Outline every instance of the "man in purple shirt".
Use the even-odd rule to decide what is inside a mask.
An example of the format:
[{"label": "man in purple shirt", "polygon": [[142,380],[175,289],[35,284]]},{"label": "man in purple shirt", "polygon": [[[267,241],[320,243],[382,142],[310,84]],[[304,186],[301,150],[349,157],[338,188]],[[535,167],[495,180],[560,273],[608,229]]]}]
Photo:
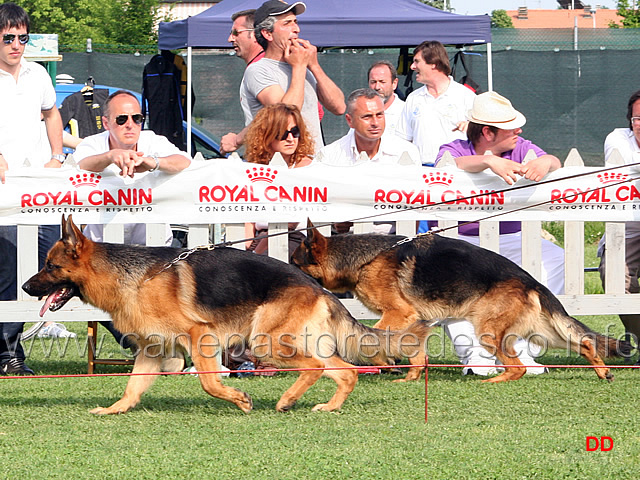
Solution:
[{"label": "man in purple shirt", "polygon": [[[438,164],[445,152],[449,152],[454,158],[458,167],[467,172],[476,173],[489,169],[511,186],[520,176],[533,181],[540,181],[549,173],[561,167],[560,159],[547,153],[531,142],[520,137],[526,118],[514,108],[508,100],[495,92],[487,92],[475,97],[472,109],[466,114],[469,121],[466,140],[457,140],[441,146],[435,163]],[[452,340],[457,354],[464,365],[482,365],[482,367],[466,367],[462,372],[483,375],[492,374],[495,369],[495,358],[480,345],[471,324],[466,320],[447,323],[445,329]],[[564,250],[551,242],[542,240],[542,282],[555,294],[564,294]],[[500,253],[521,266],[521,247],[520,222],[500,222]],[[538,347],[520,338],[514,347],[524,365],[539,365],[532,359],[540,352]],[[478,245],[479,223],[473,223],[459,227],[459,238]],[[527,369],[528,373],[544,373],[545,369],[541,366]],[[538,158],[522,163],[530,149]]]}]

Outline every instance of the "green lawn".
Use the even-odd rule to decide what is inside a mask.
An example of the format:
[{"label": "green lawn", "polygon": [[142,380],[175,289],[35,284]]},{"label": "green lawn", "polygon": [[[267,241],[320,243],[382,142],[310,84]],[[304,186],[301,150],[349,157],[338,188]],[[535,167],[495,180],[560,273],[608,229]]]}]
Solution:
[{"label": "green lawn", "polygon": [[[616,370],[613,384],[599,380],[591,369],[552,370],[549,374],[500,385],[483,384],[476,378],[462,377],[459,368],[433,368],[429,369],[428,424],[424,420],[424,382],[393,384],[393,375],[363,376],[340,413],[312,413],[310,408],[332,396],[335,386],[329,379],[321,379],[288,414],[274,412],[275,403],[294,379],[294,374],[281,374],[275,377],[228,378],[225,383],[248,392],[254,399],[254,410],[247,416],[231,404],[210,397],[202,391],[196,376],[161,376],[133,412],[115,417],[96,417],[88,413],[91,408],[108,405],[120,397],[128,378],[116,377],[0,380],[0,437],[3,447],[0,463],[5,478],[222,478],[307,479],[368,478],[399,479],[436,478],[628,478],[637,472],[640,438],[635,420],[638,371]],[[42,374],[85,374],[87,362],[73,342],[66,351],[49,340],[35,339],[28,364]],[[586,436],[612,436],[615,448],[608,452],[586,452]],[[620,322],[611,317],[591,317],[581,319],[599,331],[613,324],[612,334],[621,334]],[[561,351],[550,351],[541,360],[547,364],[584,363],[581,359]],[[128,371],[123,367],[100,366],[99,373]],[[82,323],[69,326],[80,334],[79,344],[85,341]],[[439,363],[456,363],[452,355],[430,360]],[[115,345],[107,338],[104,355],[116,352]]]},{"label": "green lawn", "polygon": [[[252,395],[255,409],[246,415],[232,405],[210,397],[201,390],[198,379],[189,375],[160,377],[136,409],[125,415],[99,418],[88,413],[93,407],[109,405],[121,396],[128,378],[119,377],[0,380],[0,472],[7,479],[71,478],[123,479],[204,478],[231,479],[609,479],[635,478],[640,454],[640,432],[637,425],[638,370],[616,369],[614,383],[599,380],[591,369],[552,369],[549,374],[497,385],[483,384],[478,378],[462,377],[460,369],[431,367],[429,372],[428,395],[428,423],[424,421],[425,383],[394,384],[392,375],[363,376],[339,413],[310,412],[314,404],[327,401],[336,388],[333,382],[324,378],[309,390],[288,414],[276,413],[274,407],[281,394],[293,383],[295,374],[281,374],[275,377],[230,378],[223,381]],[[81,374],[86,372],[86,324],[66,324],[79,334],[78,344],[36,339],[25,345],[30,351],[28,363],[40,374]],[[592,329],[620,336],[623,327],[616,316],[581,317]],[[548,351],[540,361],[546,364],[586,364],[581,358],[560,350]],[[586,437],[609,436],[615,442],[611,452],[586,452]],[[431,363],[457,363],[445,339],[445,356],[430,356]],[[117,347],[107,335],[102,356],[117,355]],[[129,371],[126,367],[98,366],[98,373]],[[600,281],[596,275],[591,288],[596,289]],[[621,359],[609,363],[626,366]]]}]

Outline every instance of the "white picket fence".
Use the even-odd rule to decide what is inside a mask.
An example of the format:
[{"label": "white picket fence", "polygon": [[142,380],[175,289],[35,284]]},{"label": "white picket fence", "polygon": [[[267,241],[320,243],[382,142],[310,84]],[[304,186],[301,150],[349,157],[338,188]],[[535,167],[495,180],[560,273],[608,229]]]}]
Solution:
[{"label": "white picket fence", "polygon": [[[569,313],[573,315],[640,313],[640,297],[624,293],[624,223],[606,223],[607,248],[606,253],[607,269],[605,283],[605,294],[584,294],[584,221],[565,221],[562,210],[553,212],[550,221],[564,221],[565,235],[565,294],[558,297]],[[19,225],[18,230],[18,282],[19,286],[37,271],[37,226]],[[539,280],[541,269],[541,221],[527,221],[522,223],[522,267]],[[220,233],[224,231],[227,242],[246,238],[244,224],[227,224],[223,226],[189,225],[188,247],[208,244],[213,236],[215,241],[222,239]],[[28,322],[39,321],[38,315],[42,302],[32,298],[19,289],[17,302],[0,302],[0,322],[18,320]],[[45,319],[56,322],[102,320],[109,320],[108,315],[73,299],[59,312],[48,312]],[[499,252],[499,221],[482,221],[480,225],[480,246]],[[288,257],[288,243],[287,234],[268,238],[270,256],[286,261]],[[344,299],[344,303],[355,317],[361,319],[378,317],[354,299]],[[147,245],[162,245],[164,239],[164,225],[148,224],[147,229]],[[104,237],[106,242],[119,243],[123,241],[123,225],[105,224]],[[398,234],[410,236],[415,235],[416,221],[399,221],[396,228]],[[582,165],[578,152],[573,150],[565,161],[565,165]],[[287,223],[274,223],[269,225],[269,234],[287,231]],[[372,223],[357,223],[354,228],[356,233],[372,231]],[[448,236],[458,236],[455,228],[443,233]],[[441,222],[441,226],[456,225],[455,221]],[[320,230],[328,236],[330,227],[324,227]],[[244,243],[238,243],[233,247],[244,249]],[[216,234],[210,235],[213,230]]]}]

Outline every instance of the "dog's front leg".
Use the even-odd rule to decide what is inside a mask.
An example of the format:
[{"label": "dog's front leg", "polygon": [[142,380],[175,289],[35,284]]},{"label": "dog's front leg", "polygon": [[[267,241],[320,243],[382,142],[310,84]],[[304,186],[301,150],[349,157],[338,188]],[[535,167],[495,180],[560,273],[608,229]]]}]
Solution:
[{"label": "dog's front leg", "polygon": [[133,374],[128,381],[123,397],[108,408],[100,407],[93,409],[90,413],[101,415],[118,414],[125,413],[135,407],[139,402],[142,395],[153,383],[158,375],[135,375],[138,374],[155,373],[160,372],[163,356],[159,356],[148,357],[142,350],[136,357],[132,373]]}]

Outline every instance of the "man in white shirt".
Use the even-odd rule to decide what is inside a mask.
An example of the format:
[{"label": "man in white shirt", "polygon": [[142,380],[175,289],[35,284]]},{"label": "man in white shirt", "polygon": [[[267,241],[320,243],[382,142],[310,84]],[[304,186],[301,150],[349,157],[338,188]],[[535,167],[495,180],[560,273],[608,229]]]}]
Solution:
[{"label": "man in white shirt", "polygon": [[475,95],[471,90],[456,82],[450,75],[451,69],[447,53],[443,45],[436,41],[427,41],[416,47],[411,67],[416,73],[416,81],[425,85],[410,94],[406,99],[402,114],[396,128],[396,134],[417,145],[420,150],[423,165],[433,165],[440,146],[457,139],[465,139],[467,122],[465,116],[468,111],[472,109]]},{"label": "man in white shirt", "polygon": [[[138,178],[142,174],[159,170],[173,175],[190,165],[191,160],[186,153],[181,151],[165,138],[149,130],[141,131],[144,120],[139,102],[133,94],[124,90],[119,90],[110,95],[105,103],[103,121],[106,131],[87,137],[79,144],[74,154],[79,168],[90,171],[99,172],[108,169],[124,177]],[[146,224],[126,224],[125,229],[125,243],[146,245]],[[92,241],[103,241],[103,225],[88,225],[84,232]],[[167,244],[171,243],[171,228],[167,225]]]},{"label": "man in white shirt", "polygon": [[396,70],[391,62],[384,60],[375,62],[369,69],[368,74],[368,81],[369,87],[379,93],[383,98],[385,110],[385,120],[386,124],[385,131],[386,134],[395,134],[396,126],[398,122],[404,106],[404,102],[394,93],[398,84],[398,80]]},{"label": "man in white shirt", "polygon": [[[615,166],[609,163],[612,153],[617,150],[621,155],[625,164],[640,163],[640,89],[632,94],[628,102],[627,118],[629,122],[629,128],[616,128],[606,137],[604,145],[605,159],[605,167]],[[630,293],[640,293],[639,279],[640,271],[640,222],[625,222],[625,292]],[[636,336],[636,343],[640,335],[640,314],[623,314],[620,318],[627,332]],[[597,254],[602,257],[599,269],[603,285],[604,285],[606,268],[604,252],[606,244],[603,236]],[[634,170],[640,171],[640,167],[634,167]]]},{"label": "man in white shirt", "polygon": [[[347,112],[345,117],[351,130],[345,136],[321,149],[316,156],[317,161],[331,165],[344,166],[354,165],[360,161],[362,153],[366,154],[368,161],[384,164],[397,164],[404,152],[414,164],[421,165],[419,152],[416,146],[393,134],[384,135],[385,129],[385,111],[383,99],[378,92],[368,88],[354,90],[347,99]],[[375,222],[374,233],[395,233],[395,222]],[[333,225],[338,233],[345,233],[352,226],[351,222],[342,222]]]},{"label": "man in white shirt", "polygon": [[[51,79],[43,67],[35,63],[26,61],[23,57],[26,45],[29,40],[30,20],[26,10],[13,3],[2,3],[0,7],[0,103],[0,182],[4,184],[6,180],[6,172],[22,167],[27,160],[32,167],[60,168],[65,158],[62,152],[62,121],[56,105],[55,91]],[[0,375],[33,375],[34,371],[24,364],[25,354],[20,343],[20,336],[23,330],[24,323],[17,321],[0,323]],[[17,300],[17,228],[13,226],[0,226],[0,300]],[[39,268],[43,267],[47,252],[59,237],[59,225],[41,225],[38,231],[38,252]],[[45,119],[46,138],[41,138],[41,117]],[[43,142],[51,144],[43,155]]]},{"label": "man in white shirt", "polygon": [[405,151],[413,163],[420,165],[420,159],[419,152],[416,146],[394,135],[382,135],[385,131],[385,110],[383,99],[377,91],[368,88],[354,90],[347,99],[347,111],[345,118],[351,130],[343,137],[321,149],[317,156],[317,160],[326,164],[343,166],[354,165],[360,160],[361,153],[365,153],[370,161],[385,164],[396,164]]}]

